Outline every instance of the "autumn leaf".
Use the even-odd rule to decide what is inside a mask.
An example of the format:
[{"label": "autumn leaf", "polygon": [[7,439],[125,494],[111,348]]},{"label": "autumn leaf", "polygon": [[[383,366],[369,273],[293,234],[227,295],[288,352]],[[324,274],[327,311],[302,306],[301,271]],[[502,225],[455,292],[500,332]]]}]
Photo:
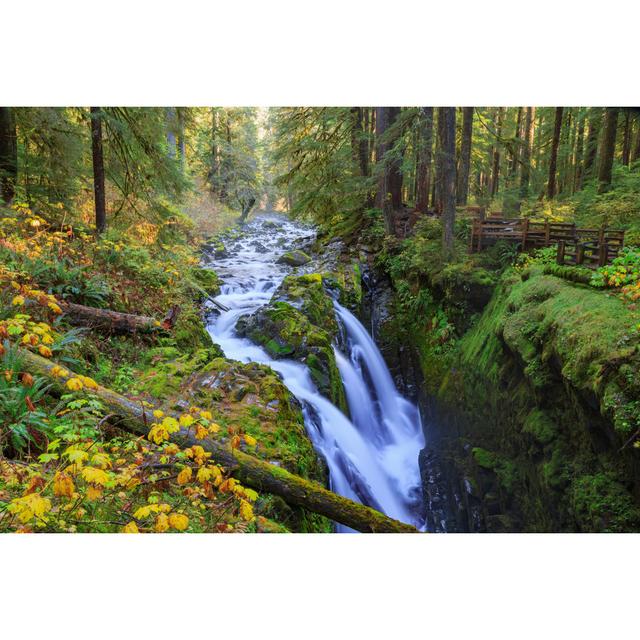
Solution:
[{"label": "autumn leaf", "polygon": [[187,483],[191,480],[193,473],[191,467],[186,466],[178,473],[177,481],[179,485],[183,485]]},{"label": "autumn leaf", "polygon": [[92,467],[84,467],[81,472],[81,474],[84,480],[89,483],[96,484],[104,486],[108,481],[108,474],[103,470],[98,468]]},{"label": "autumn leaf", "polygon": [[127,525],[123,527],[122,532],[125,533],[139,533],[139,529],[134,521],[130,521]]},{"label": "autumn leaf", "polygon": [[179,531],[183,531],[187,529],[189,521],[188,517],[186,515],[179,513],[171,513],[168,517],[168,521],[170,526],[175,529]]},{"label": "autumn leaf", "polygon": [[68,475],[61,472],[57,472],[54,477],[54,495],[61,497],[65,497],[72,498],[75,488],[72,478]]}]

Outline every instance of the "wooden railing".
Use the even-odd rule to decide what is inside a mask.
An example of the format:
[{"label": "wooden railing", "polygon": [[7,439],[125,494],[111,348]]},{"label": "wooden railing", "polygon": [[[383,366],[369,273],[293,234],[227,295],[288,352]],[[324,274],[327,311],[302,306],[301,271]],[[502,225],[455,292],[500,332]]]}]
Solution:
[{"label": "wooden railing", "polygon": [[624,231],[604,228],[578,228],[572,223],[563,223],[531,220],[527,218],[503,219],[493,218],[487,219],[473,219],[469,251],[474,252],[481,251],[501,240],[514,243],[520,251],[558,245],[557,264],[573,264],[593,267],[602,266],[612,261],[620,252],[624,245]]}]

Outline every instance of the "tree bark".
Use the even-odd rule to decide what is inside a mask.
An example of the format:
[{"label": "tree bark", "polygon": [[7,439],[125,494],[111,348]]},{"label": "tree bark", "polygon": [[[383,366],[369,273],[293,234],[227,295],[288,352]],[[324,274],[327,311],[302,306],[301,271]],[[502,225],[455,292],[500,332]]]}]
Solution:
[{"label": "tree bark", "polygon": [[585,124],[585,113],[579,114],[578,115],[579,120],[575,153],[575,169],[573,187],[572,191],[574,193],[581,188],[582,184],[583,168],[584,142]]},{"label": "tree bark", "polygon": [[152,317],[119,312],[66,302],[61,302],[60,305],[65,315],[65,319],[73,324],[90,327],[116,333],[145,333],[171,329],[176,322],[179,312],[179,307],[173,307],[161,322]]},{"label": "tree bark", "polygon": [[529,195],[529,185],[531,166],[532,138],[534,115],[534,107],[526,107],[524,130],[522,154],[522,164],[520,182],[520,200],[526,200]]},{"label": "tree bark", "polygon": [[398,137],[398,131],[394,131],[393,127],[400,112],[400,107],[377,107],[376,112],[376,131],[377,147],[376,156],[379,173],[376,207],[382,211],[387,234],[396,235],[395,222],[395,213],[402,207],[402,178],[399,159],[389,158],[389,153]]},{"label": "tree bark", "polygon": [[[493,156],[490,194],[492,198],[496,196],[499,188],[500,153],[500,140],[496,139],[493,148]],[[495,119],[495,128],[497,137],[501,137],[503,117],[503,107],[498,107]]]},{"label": "tree bark", "polygon": [[627,109],[624,113],[624,129],[623,140],[622,159],[622,163],[624,166],[628,166],[630,161],[631,135],[631,125],[632,123],[630,115],[630,111]]},{"label": "tree bark", "polygon": [[[211,452],[216,463],[222,465],[244,484],[257,490],[281,496],[289,504],[301,507],[362,532],[384,532],[388,533],[417,532],[414,527],[390,518],[371,508],[337,495],[315,482],[306,480],[283,469],[212,439],[198,440],[184,427],[178,432],[172,435],[171,440],[182,446],[198,445]],[[113,415],[119,427],[139,436],[146,436],[154,419],[152,414],[155,407],[144,407],[140,401],[135,401],[99,385],[93,392],[102,402],[107,412]],[[49,378],[57,389],[64,388],[61,380],[50,373],[56,363],[21,348],[20,353],[23,358],[23,366],[32,373]],[[169,412],[164,412],[168,415],[178,416]]]},{"label": "tree bark", "polygon": [[216,107],[212,107],[211,110],[212,123],[211,130],[211,157],[209,173],[209,179],[210,191],[215,194],[218,190],[219,184],[219,174],[220,170],[219,165],[219,152],[217,140],[218,130],[218,115]]},{"label": "tree bark", "polygon": [[556,173],[558,149],[559,145],[561,130],[563,115],[563,107],[556,107],[555,114],[554,131],[550,156],[549,167],[549,176],[547,186],[547,198],[552,199],[556,192]]},{"label": "tree bark", "polygon": [[462,133],[459,169],[457,177],[457,192],[456,197],[458,205],[463,206],[467,204],[469,187],[469,181],[472,141],[472,135],[474,111],[474,107],[463,107],[463,112]]},{"label": "tree bark", "polygon": [[443,256],[445,260],[449,260],[453,257],[456,189],[455,145],[456,123],[456,107],[440,107],[438,111],[439,126],[442,179],[441,189],[443,212]]},{"label": "tree bark", "polygon": [[635,162],[640,156],[640,113],[636,112],[635,116],[637,128],[635,142],[632,147],[630,157],[630,163]]},{"label": "tree bark", "polygon": [[416,174],[416,209],[425,214],[428,210],[431,183],[432,165],[433,129],[433,115],[434,111],[433,107],[420,107],[419,122],[418,150]]},{"label": "tree bark", "polygon": [[596,165],[596,159],[598,147],[598,142],[602,117],[602,112],[601,108],[592,108],[589,120],[589,131],[586,142],[584,166],[582,177],[583,181],[593,177],[593,172]]},{"label": "tree bark", "polygon": [[17,143],[15,116],[12,107],[0,107],[0,194],[5,203],[8,204],[14,199],[18,170]]},{"label": "tree bark", "polygon": [[106,230],[106,209],[105,178],[103,152],[102,127],[102,112],[100,107],[90,107],[91,119],[91,128],[92,150],[93,172],[95,207],[96,233],[100,234]]},{"label": "tree bark", "polygon": [[177,107],[176,112],[177,110],[177,144],[179,155],[180,168],[183,175],[185,170],[186,154],[185,129],[185,119],[184,108]]},{"label": "tree bark", "polygon": [[610,188],[612,177],[612,171],[615,148],[619,108],[615,107],[606,107],[605,114],[603,132],[602,147],[598,172],[598,193],[604,193]]}]

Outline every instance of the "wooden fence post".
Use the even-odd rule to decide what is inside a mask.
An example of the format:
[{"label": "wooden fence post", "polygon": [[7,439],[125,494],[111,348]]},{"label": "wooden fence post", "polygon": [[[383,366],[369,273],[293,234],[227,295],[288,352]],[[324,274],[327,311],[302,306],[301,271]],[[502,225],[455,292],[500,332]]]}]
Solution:
[{"label": "wooden fence post", "polygon": [[529,220],[530,219],[526,218],[523,221],[522,242],[522,251],[525,251],[526,249],[528,234]]},{"label": "wooden fence post", "polygon": [[584,245],[581,243],[577,243],[576,246],[576,265],[582,265],[584,261]]},{"label": "wooden fence post", "polygon": [[558,265],[564,265],[565,261],[565,241],[561,239],[558,243],[556,261]]}]

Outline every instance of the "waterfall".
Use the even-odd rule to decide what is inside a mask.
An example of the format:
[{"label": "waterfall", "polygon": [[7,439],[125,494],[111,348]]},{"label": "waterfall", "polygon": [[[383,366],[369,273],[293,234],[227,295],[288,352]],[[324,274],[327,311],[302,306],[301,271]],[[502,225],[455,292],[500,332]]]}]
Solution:
[{"label": "waterfall", "polygon": [[[280,374],[285,385],[302,404],[306,428],[314,447],[325,458],[329,471],[331,489],[339,494],[377,509],[392,517],[422,528],[425,520],[420,515],[420,475],[418,465],[418,453],[425,445],[418,409],[398,393],[382,356],[374,341],[356,317],[338,303],[334,303],[336,316],[345,334],[346,354],[334,347],[337,365],[343,381],[351,420],[319,393],[306,366],[292,360],[273,360],[264,349],[235,333],[236,320],[268,303],[274,290],[289,271],[288,267],[275,263],[283,244],[288,245],[309,231],[287,220],[278,219],[280,230],[264,232],[259,219],[246,226],[244,237],[234,243],[233,257],[213,260],[208,263],[224,280],[223,291],[216,299],[229,309],[212,320],[208,327],[213,340],[219,344],[227,357],[244,362],[255,361],[269,366]],[[337,531],[351,531],[338,524]]]}]

